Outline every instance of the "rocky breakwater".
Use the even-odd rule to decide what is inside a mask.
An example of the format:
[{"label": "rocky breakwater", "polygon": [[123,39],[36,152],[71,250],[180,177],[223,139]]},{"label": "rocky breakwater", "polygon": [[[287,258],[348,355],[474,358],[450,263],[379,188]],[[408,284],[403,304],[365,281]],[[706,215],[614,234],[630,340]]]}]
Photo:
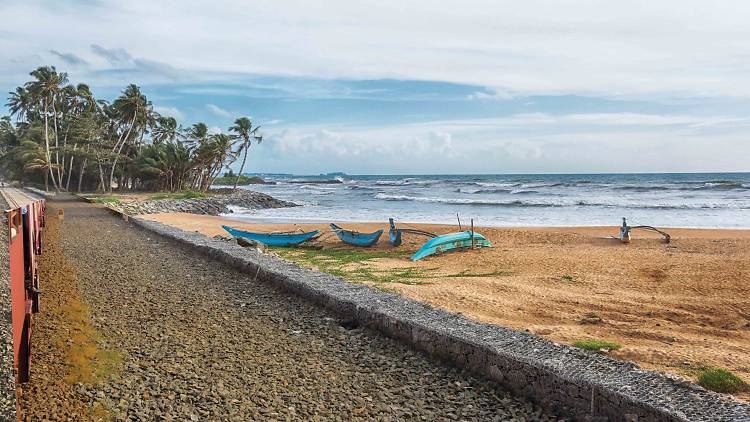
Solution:
[{"label": "rocky breakwater", "polygon": [[230,205],[247,209],[262,209],[300,206],[291,202],[280,200],[262,193],[241,189],[235,191],[231,189],[219,189],[210,191],[209,196],[202,198],[176,199],[143,200],[113,203],[109,203],[108,206],[120,212],[131,215],[176,212],[181,212],[208,215],[214,215],[231,213]]}]

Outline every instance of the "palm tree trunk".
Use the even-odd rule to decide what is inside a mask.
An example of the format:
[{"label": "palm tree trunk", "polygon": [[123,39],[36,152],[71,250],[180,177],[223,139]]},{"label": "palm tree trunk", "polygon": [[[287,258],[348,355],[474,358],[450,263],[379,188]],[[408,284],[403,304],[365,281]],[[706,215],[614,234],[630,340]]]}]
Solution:
[{"label": "palm tree trunk", "polygon": [[65,166],[59,166],[60,161],[59,154],[59,142],[58,129],[56,108],[54,103],[54,99],[53,97],[52,104],[53,118],[55,138],[56,155],[56,159],[55,164],[58,164],[57,172],[58,174],[59,187],[62,188],[62,180],[61,167]]},{"label": "palm tree trunk", "polygon": [[[51,177],[53,186],[57,191],[57,185],[55,181],[54,174],[51,164],[51,158],[49,138],[48,111],[48,105],[46,99],[44,99],[44,109],[45,131],[45,150],[48,166],[48,172]],[[48,188],[48,186],[45,187]]]},{"label": "palm tree trunk", "polygon": [[244,145],[244,154],[243,159],[239,173],[235,181],[234,185],[233,190],[236,190],[244,169],[248,152],[249,147],[249,143],[246,141]]},{"label": "palm tree trunk", "polygon": [[[67,181],[65,190],[68,191],[72,175],[72,171],[74,159],[74,154],[71,154],[69,167]],[[74,144],[73,152],[75,152],[77,148],[77,143]],[[66,133],[66,139],[67,137],[67,131]]]},{"label": "palm tree trunk", "polygon": [[82,182],[86,164],[87,162],[87,157],[83,157],[85,158],[83,159],[79,170],[79,174],[77,192],[79,192],[80,194],[81,190]]},{"label": "palm tree trunk", "polygon": [[137,114],[137,108],[134,112],[134,116],[129,127],[127,132],[121,142],[118,150],[116,155],[115,155],[109,178],[110,182],[108,190],[110,193],[112,190],[112,184],[114,180],[114,172],[117,165],[118,158],[120,154],[125,143],[126,143],[135,122]]}]

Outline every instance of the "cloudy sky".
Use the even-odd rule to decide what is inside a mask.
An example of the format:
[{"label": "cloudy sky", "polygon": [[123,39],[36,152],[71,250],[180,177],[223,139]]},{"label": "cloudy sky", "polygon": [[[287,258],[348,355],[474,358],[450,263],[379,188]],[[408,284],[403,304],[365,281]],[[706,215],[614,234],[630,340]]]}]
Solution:
[{"label": "cloudy sky", "polygon": [[47,63],[69,73],[72,82],[89,82],[97,96],[112,100],[129,83],[139,84],[160,113],[176,117],[185,127],[199,120],[224,131],[237,116],[246,115],[263,126],[264,142],[252,150],[250,171],[309,173],[343,171],[353,173],[492,173],[708,171],[750,171],[750,2],[669,0],[616,2],[587,0],[511,1],[369,1],[331,0],[326,2],[213,0],[201,1],[0,0],[0,90],[5,93],[27,80],[29,70]]}]

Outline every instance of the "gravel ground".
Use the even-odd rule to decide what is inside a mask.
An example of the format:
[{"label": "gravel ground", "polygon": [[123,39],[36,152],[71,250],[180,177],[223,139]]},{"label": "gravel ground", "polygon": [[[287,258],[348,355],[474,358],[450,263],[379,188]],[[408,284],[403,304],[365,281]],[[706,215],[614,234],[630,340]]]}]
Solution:
[{"label": "gravel ground", "polygon": [[11,315],[10,278],[10,273],[8,243],[7,220],[2,210],[7,209],[7,204],[0,195],[0,421],[11,421],[16,419],[15,380],[13,343]]},{"label": "gravel ground", "polygon": [[340,322],[332,314],[252,280],[241,273],[187,251],[123,222],[104,210],[78,201],[52,203],[66,208],[60,242],[77,276],[81,295],[90,306],[93,323],[104,338],[107,348],[120,351],[123,357],[121,370],[107,381],[93,385],[79,384],[77,390],[89,397],[90,406],[98,403],[118,419],[184,420],[558,420],[528,403],[513,398],[494,384],[457,369],[449,368],[377,333]]}]

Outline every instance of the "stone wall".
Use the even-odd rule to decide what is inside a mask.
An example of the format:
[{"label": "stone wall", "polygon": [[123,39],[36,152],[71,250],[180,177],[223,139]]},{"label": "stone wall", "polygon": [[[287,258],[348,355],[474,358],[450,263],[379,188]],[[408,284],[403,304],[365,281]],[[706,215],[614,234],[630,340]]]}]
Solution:
[{"label": "stone wall", "polygon": [[223,262],[247,273],[250,279],[271,283],[279,288],[301,296],[317,304],[402,341],[437,358],[468,369],[499,382],[517,395],[529,398],[555,412],[566,414],[577,420],[634,421],[750,421],[750,406],[704,389],[691,383],[656,372],[643,370],[633,364],[545,340],[532,334],[474,321],[459,315],[436,309],[427,304],[351,283],[337,277],[301,268],[294,264],[241,247],[233,243],[211,239],[197,233],[187,232],[158,223],[131,217],[131,223],[173,240],[186,247]]},{"label": "stone wall", "polygon": [[0,243],[0,421],[16,421],[16,398],[14,356],[11,311],[12,307],[10,291],[10,269],[8,243],[7,219],[4,211],[8,205],[0,195]]}]

